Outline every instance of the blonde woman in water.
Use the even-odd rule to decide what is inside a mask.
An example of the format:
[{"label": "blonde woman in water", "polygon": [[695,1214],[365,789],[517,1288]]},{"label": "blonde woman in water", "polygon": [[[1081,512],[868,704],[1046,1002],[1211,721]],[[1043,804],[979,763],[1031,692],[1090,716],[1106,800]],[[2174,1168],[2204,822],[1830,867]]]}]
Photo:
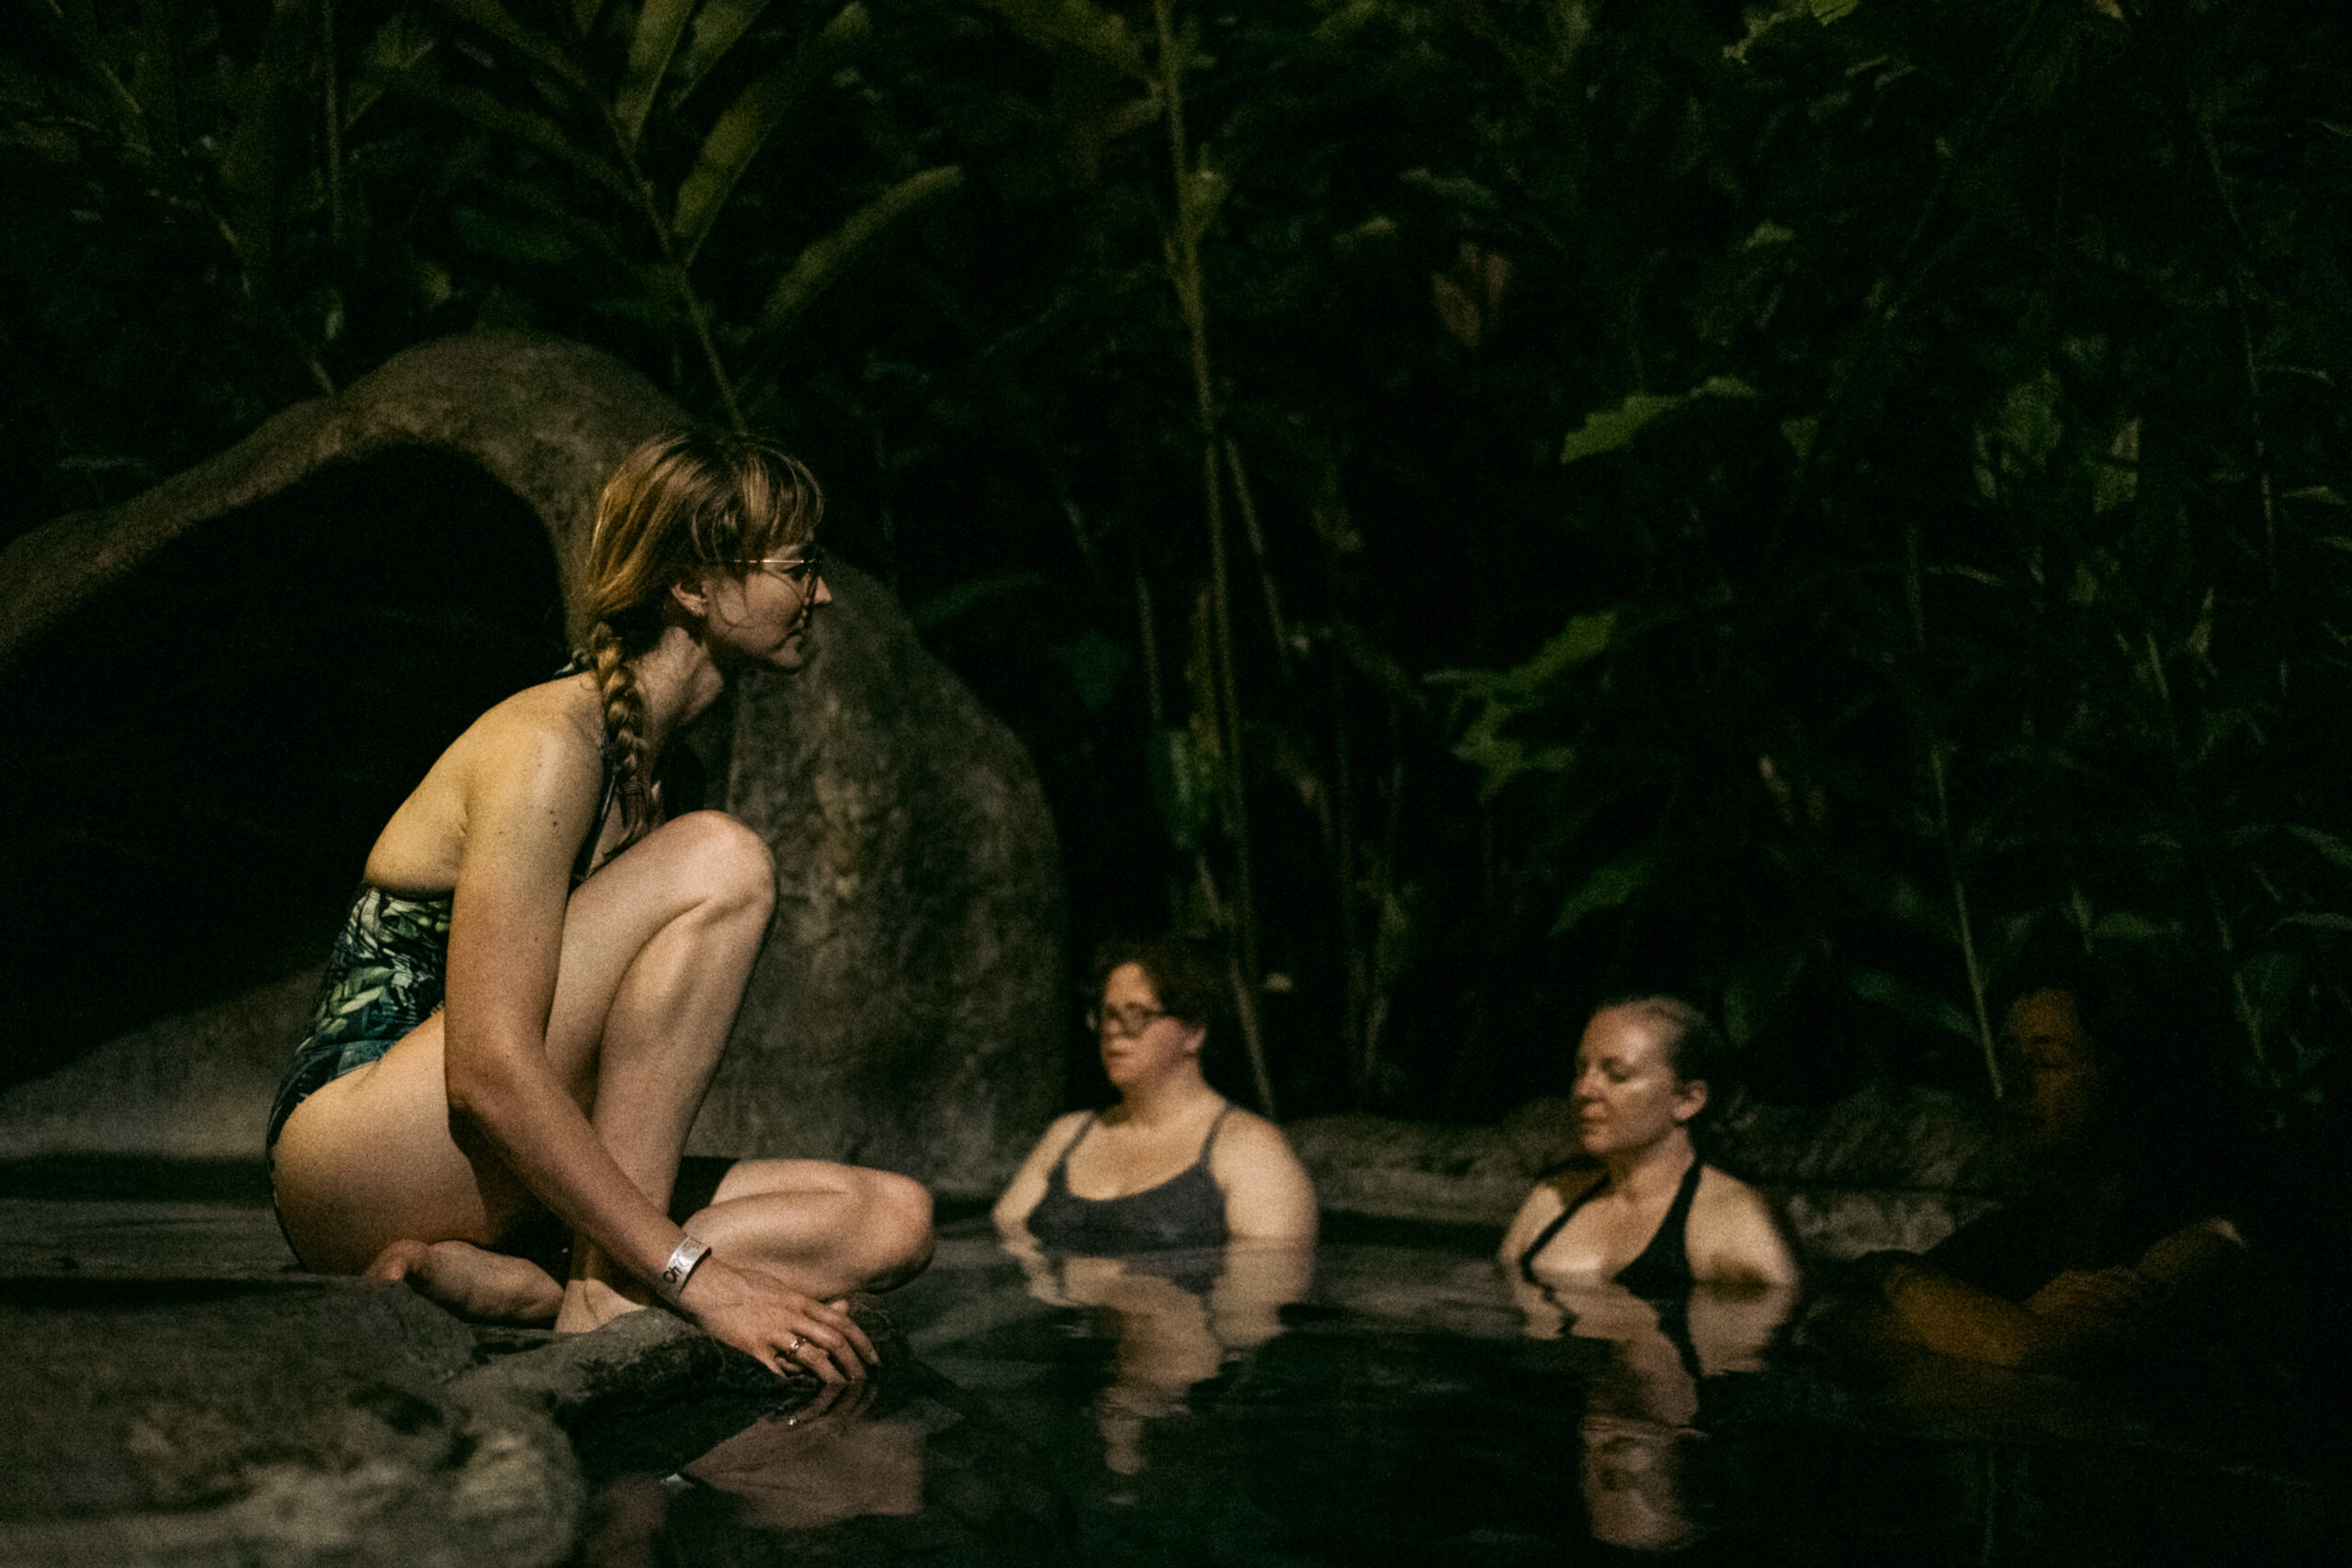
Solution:
[{"label": "blonde woman in water", "polygon": [[[476,720],[435,762],[376,840],[311,1024],[273,1107],[268,1135],[276,1204],[288,1241],[308,1269],[397,1280],[466,1314],[585,1330],[658,1301],[781,1373],[798,1366],[833,1383],[863,1378],[875,1354],[842,1298],[909,1279],[930,1257],[930,1199],[918,1183],[887,1173],[805,1159],[741,1161],[682,1228],[666,1212],[684,1143],[725,1044],[775,897],[773,863],[763,840],[727,815],[701,810],[664,821],[654,780],[662,751],[741,669],[799,669],[828,592],[813,536],[822,499],[803,466],[763,441],[679,432],[650,440],[625,457],[604,491],[582,585],[590,668],[513,695]],[[551,1217],[571,1237],[562,1279],[522,1250]]]}]

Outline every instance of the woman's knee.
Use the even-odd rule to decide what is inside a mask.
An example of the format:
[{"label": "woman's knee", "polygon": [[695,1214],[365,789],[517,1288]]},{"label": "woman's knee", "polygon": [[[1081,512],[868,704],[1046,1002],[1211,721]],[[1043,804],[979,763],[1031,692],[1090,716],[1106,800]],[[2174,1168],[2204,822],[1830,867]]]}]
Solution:
[{"label": "woman's knee", "polygon": [[914,1278],[930,1263],[933,1248],[933,1207],[930,1191],[921,1183],[892,1172],[861,1171],[864,1188],[860,1229],[865,1243],[869,1278],[867,1289],[888,1291]]},{"label": "woman's knee", "polygon": [[763,921],[776,899],[774,859],[765,842],[753,831],[726,813],[704,809],[673,819],[663,829],[684,871],[707,900],[756,913]]}]

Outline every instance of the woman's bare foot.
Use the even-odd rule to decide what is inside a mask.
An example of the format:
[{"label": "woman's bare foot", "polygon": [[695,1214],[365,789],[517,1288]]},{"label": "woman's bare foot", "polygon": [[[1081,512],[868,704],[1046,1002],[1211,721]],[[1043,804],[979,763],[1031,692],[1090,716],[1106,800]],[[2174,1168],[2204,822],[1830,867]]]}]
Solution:
[{"label": "woman's bare foot", "polygon": [[427,1299],[464,1317],[489,1322],[544,1323],[556,1316],[564,1301],[564,1291],[548,1272],[526,1259],[489,1251],[462,1241],[425,1242],[402,1239],[384,1248],[364,1272],[364,1278],[404,1282]]},{"label": "woman's bare foot", "polygon": [[601,1280],[574,1278],[562,1286],[560,1310],[556,1313],[555,1329],[559,1334],[592,1331],[629,1312],[640,1310],[647,1304],[631,1299]]}]

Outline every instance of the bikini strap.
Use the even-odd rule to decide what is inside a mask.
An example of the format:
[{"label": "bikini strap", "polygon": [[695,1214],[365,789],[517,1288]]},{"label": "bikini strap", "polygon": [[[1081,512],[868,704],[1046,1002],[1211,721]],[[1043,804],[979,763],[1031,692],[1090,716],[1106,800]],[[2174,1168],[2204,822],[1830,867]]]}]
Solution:
[{"label": "bikini strap", "polygon": [[1196,1166],[1204,1166],[1208,1162],[1216,1138],[1224,1122],[1234,1109],[1232,1102],[1227,1100],[1216,1118],[1204,1138],[1200,1154],[1194,1162]]},{"label": "bikini strap", "polygon": [[1679,1188],[1675,1200],[1660,1226],[1660,1235],[1671,1231],[1679,1234],[1686,1228],[1688,1216],[1704,1168],[1704,1161],[1694,1157]]},{"label": "bikini strap", "polygon": [[1061,1147],[1053,1169],[1054,1173],[1066,1176],[1067,1162],[1077,1146],[1083,1139],[1099,1119],[1101,1111],[1090,1111],[1078,1132]]},{"label": "bikini strap", "polygon": [[1528,1283],[1540,1285],[1544,1283],[1532,1272],[1532,1261],[1560,1232],[1573,1216],[1606,1182],[1605,1175],[1589,1183],[1572,1199],[1566,1201],[1561,1213],[1546,1224],[1531,1246],[1522,1253],[1520,1263],[1520,1273]]}]

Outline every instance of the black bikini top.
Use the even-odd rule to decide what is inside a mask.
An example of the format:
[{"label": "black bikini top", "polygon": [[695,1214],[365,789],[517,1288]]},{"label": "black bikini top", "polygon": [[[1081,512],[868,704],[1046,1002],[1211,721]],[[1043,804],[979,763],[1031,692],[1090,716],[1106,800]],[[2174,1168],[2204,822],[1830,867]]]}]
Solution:
[{"label": "black bikini top", "polygon": [[1229,1103],[1217,1113],[1192,1166],[1153,1188],[1111,1199],[1091,1201],[1072,1192],[1066,1170],[1070,1155],[1100,1118],[1095,1113],[1066,1145],[1048,1176],[1046,1190],[1028,1217],[1028,1228],[1038,1242],[1054,1250],[1093,1256],[1222,1246],[1228,1238],[1225,1196],[1210,1172],[1210,1156],[1219,1129],[1232,1108]]},{"label": "black bikini top", "polygon": [[[1641,1253],[1613,1276],[1614,1281],[1635,1295],[1653,1300],[1687,1295],[1695,1282],[1688,1257],[1687,1224],[1690,1206],[1704,1167],[1695,1157],[1684,1175],[1670,1207]],[[1548,1224],[1520,1258],[1520,1272],[1529,1283],[1543,1285],[1532,1268],[1535,1259],[1577,1212],[1606,1184],[1596,1181],[1566,1205],[1562,1213]]]}]

